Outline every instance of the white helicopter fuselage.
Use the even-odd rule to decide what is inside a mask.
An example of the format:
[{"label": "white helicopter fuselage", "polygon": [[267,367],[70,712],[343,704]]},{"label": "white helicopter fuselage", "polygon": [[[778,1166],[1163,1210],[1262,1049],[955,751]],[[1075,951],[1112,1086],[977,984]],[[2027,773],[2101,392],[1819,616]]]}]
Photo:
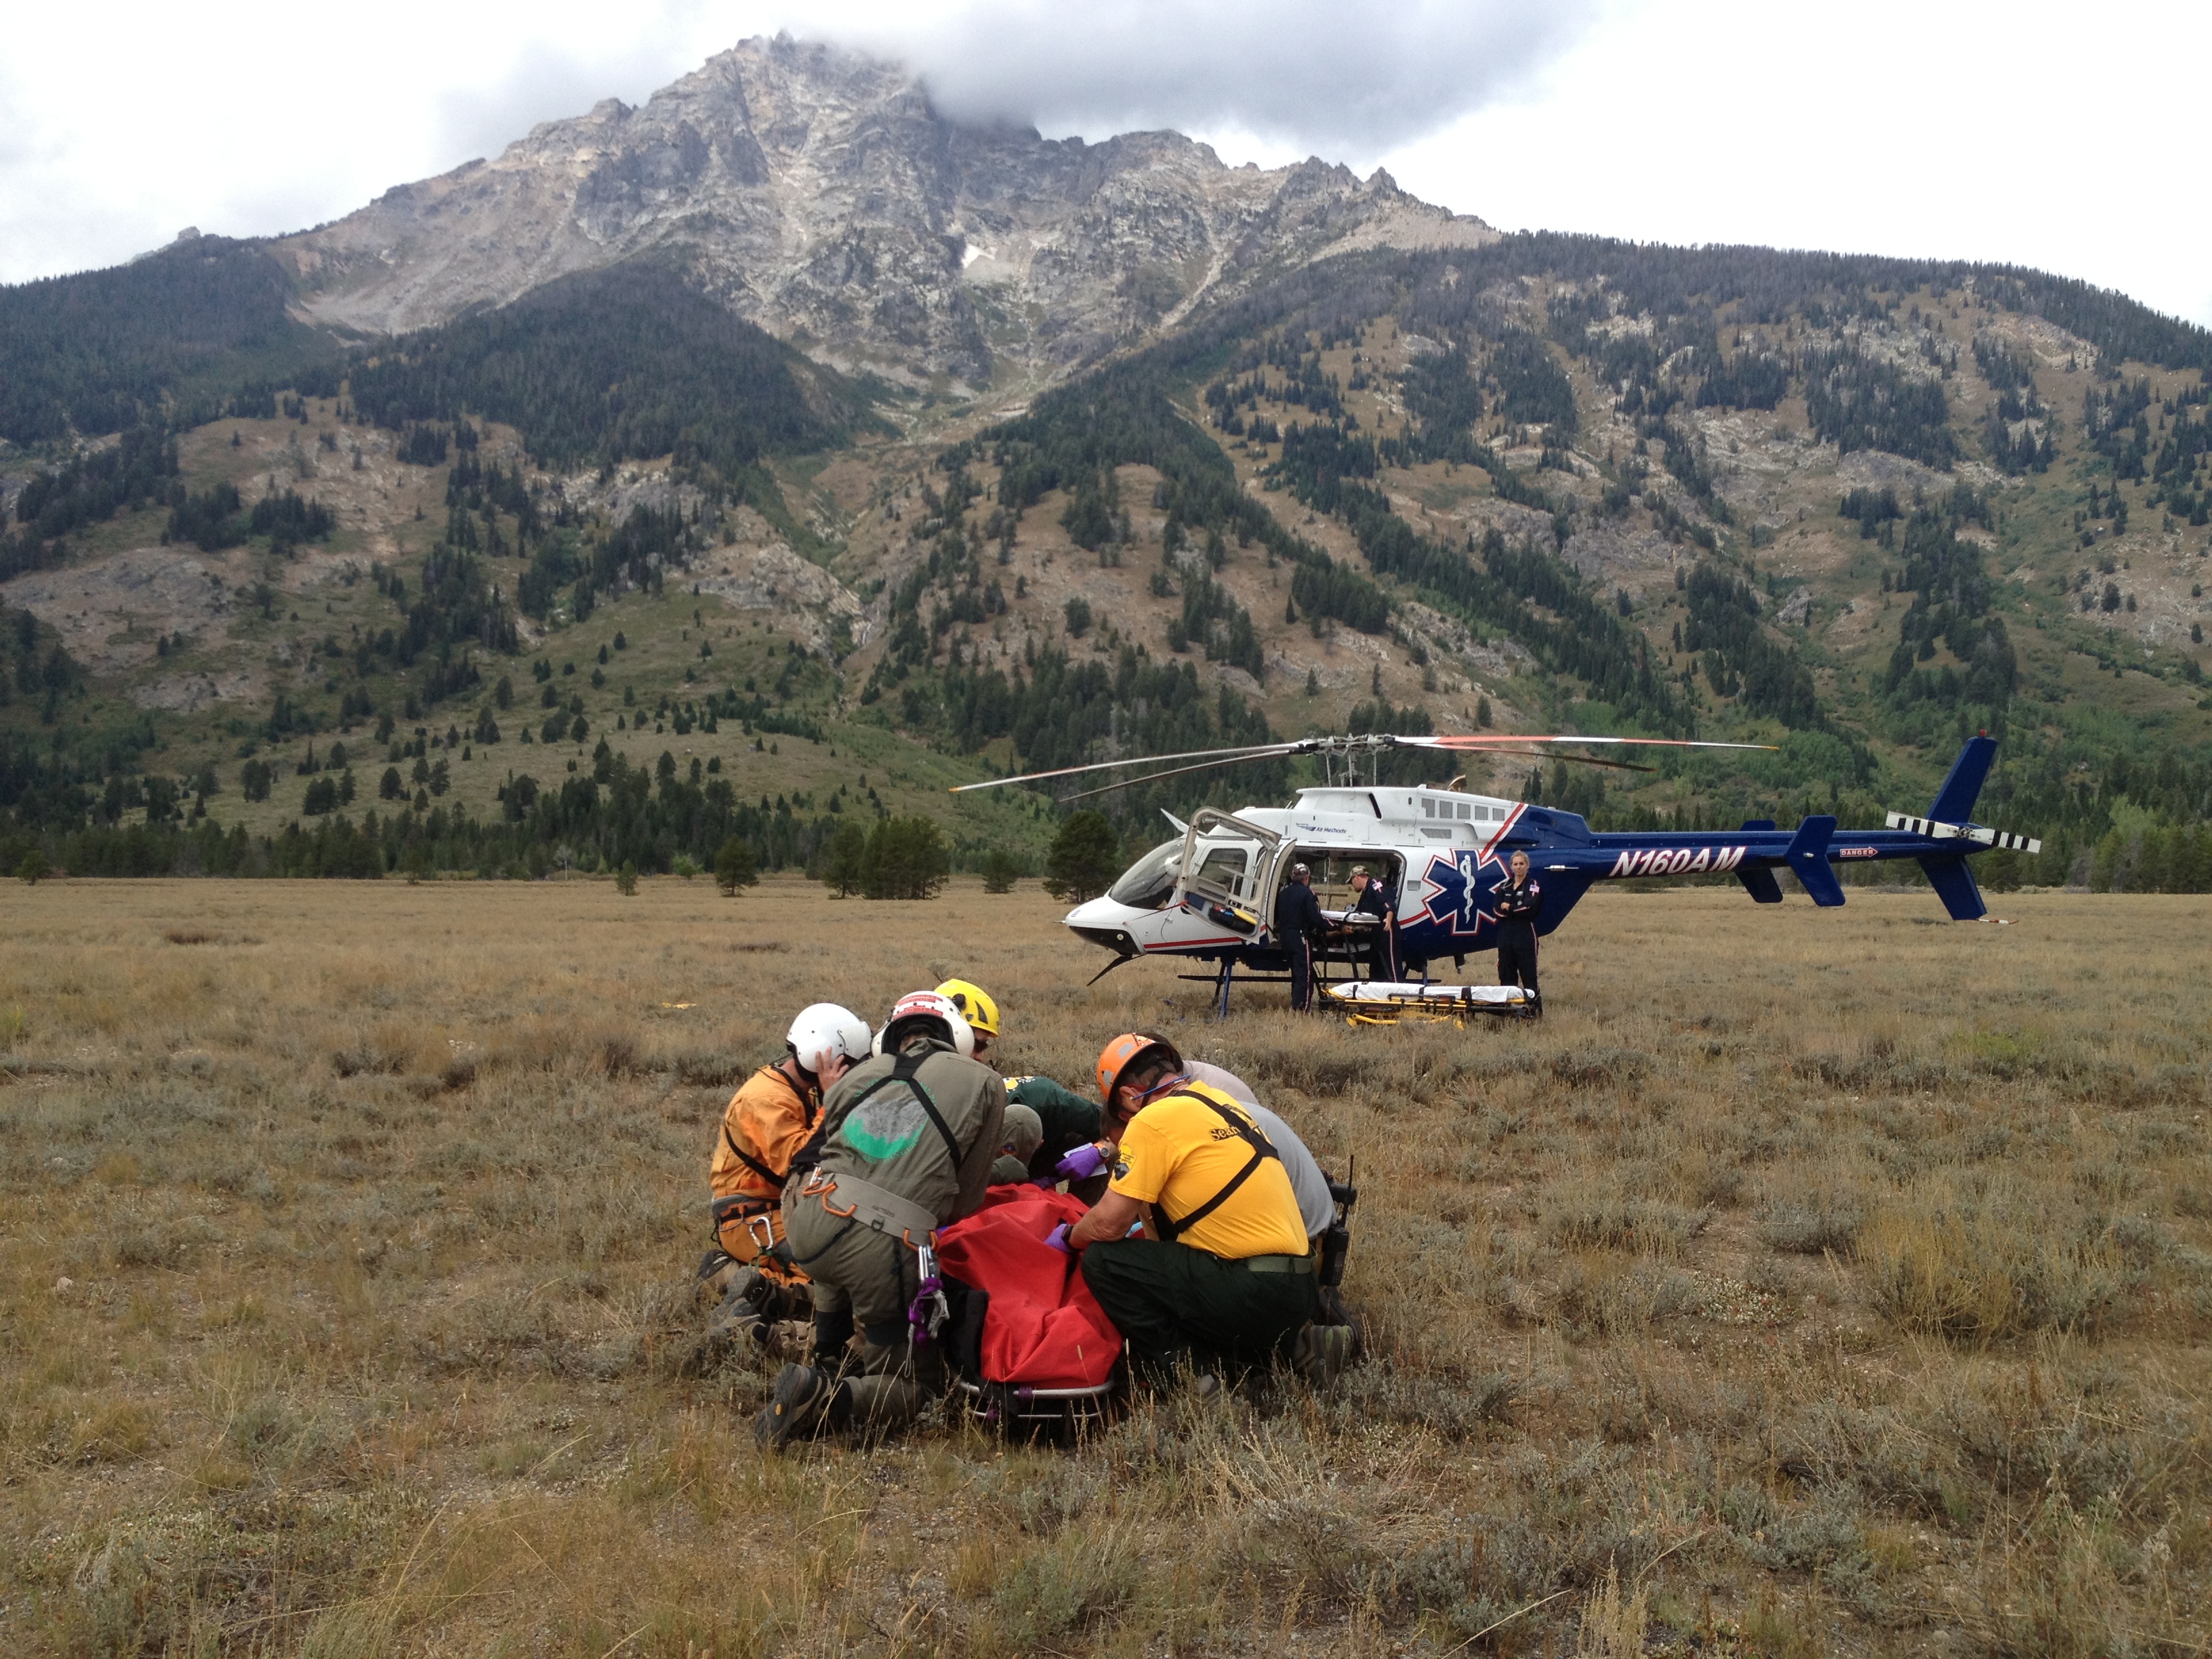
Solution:
[{"label": "white helicopter fuselage", "polygon": [[1455,933],[1471,942],[1482,921],[1468,896],[1490,886],[1478,874],[1525,811],[1524,803],[1433,787],[1330,786],[1302,790],[1289,807],[1248,807],[1234,814],[1207,811],[1196,816],[1181,840],[1162,844],[1126,872],[1107,895],[1075,908],[1064,920],[1072,931],[1124,957],[1164,954],[1210,958],[1271,954],[1274,902],[1291,863],[1307,864],[1327,915],[1333,901],[1350,902],[1346,879],[1352,866],[1364,866],[1395,898],[1394,913],[1401,933],[1424,936],[1446,923],[1440,942],[1449,950]]}]

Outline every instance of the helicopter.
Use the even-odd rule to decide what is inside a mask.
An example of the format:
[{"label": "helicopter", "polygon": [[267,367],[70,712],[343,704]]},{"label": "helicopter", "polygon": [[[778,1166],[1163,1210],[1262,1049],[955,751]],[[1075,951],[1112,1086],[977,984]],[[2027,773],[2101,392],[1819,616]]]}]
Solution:
[{"label": "helicopter", "polygon": [[1572,735],[1319,736],[1257,746],[1108,761],[959,786],[956,793],[1149,765],[1167,768],[1061,797],[1068,801],[1124,786],[1249,761],[1312,755],[1322,762],[1325,782],[1299,789],[1290,806],[1198,811],[1188,823],[1164,813],[1179,834],[1135,860],[1101,896],[1074,907],[1063,922],[1078,938],[1115,953],[1092,981],[1130,960],[1157,956],[1213,964],[1218,998],[1224,1013],[1235,969],[1279,975],[1290,966],[1286,946],[1273,934],[1276,896],[1292,864],[1307,864],[1328,919],[1346,920],[1332,905],[1354,866],[1364,866],[1395,897],[1395,957],[1426,988],[1431,963],[1496,947],[1495,896],[1514,852],[1526,852],[1546,891],[1539,934],[1553,933],[1595,882],[1695,873],[1732,873],[1756,903],[1779,904],[1784,896],[1776,872],[1787,870],[1819,908],[1846,902],[1834,866],[1871,860],[1915,859],[1952,920],[1980,920],[1987,910],[1966,860],[1991,848],[2039,854],[2040,841],[1974,824],[1970,817],[1996,752],[1986,733],[1967,739],[1925,815],[1889,811],[1884,829],[1840,830],[1833,815],[1807,816],[1790,830],[1759,818],[1729,831],[1594,832],[1578,814],[1444,786],[1382,786],[1380,757],[1393,750],[1553,755],[1582,763],[1645,769],[1630,763],[1565,752],[1589,747],[1759,750],[1770,744]]}]

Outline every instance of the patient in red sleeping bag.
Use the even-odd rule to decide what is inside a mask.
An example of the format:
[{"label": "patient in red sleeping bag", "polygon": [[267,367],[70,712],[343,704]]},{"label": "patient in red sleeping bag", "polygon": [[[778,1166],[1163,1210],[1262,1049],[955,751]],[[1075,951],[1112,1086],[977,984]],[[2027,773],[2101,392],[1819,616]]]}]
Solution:
[{"label": "patient in red sleeping bag", "polygon": [[1056,1226],[1080,1219],[1088,1207],[1074,1197],[1025,1185],[992,1186],[985,1208],[939,1231],[936,1248],[940,1273],[967,1290],[950,1335],[952,1358],[969,1381],[1040,1389],[1087,1389],[1106,1384],[1121,1354],[1123,1341],[1085,1282],[1076,1258],[1044,1242]]}]

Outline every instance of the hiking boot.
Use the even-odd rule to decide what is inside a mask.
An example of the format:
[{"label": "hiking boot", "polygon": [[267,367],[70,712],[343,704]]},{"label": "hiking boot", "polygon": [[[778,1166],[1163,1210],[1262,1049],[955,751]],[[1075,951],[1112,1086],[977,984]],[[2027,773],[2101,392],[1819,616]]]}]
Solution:
[{"label": "hiking boot", "polygon": [[1352,1358],[1355,1334],[1346,1326],[1309,1323],[1299,1331],[1293,1352],[1293,1369],[1316,1389],[1324,1391],[1333,1389]]},{"label": "hiking boot", "polygon": [[695,1285],[701,1301],[711,1304],[725,1297],[731,1283],[738,1275],[741,1265],[717,1247],[707,1252],[695,1272]]},{"label": "hiking boot", "polygon": [[711,1344],[757,1349],[767,1346],[768,1325],[751,1302],[738,1297],[726,1297],[710,1312],[707,1322],[707,1339]]},{"label": "hiking boot", "polygon": [[803,1364],[807,1364],[812,1356],[816,1331],[811,1320],[793,1319],[772,1322],[767,1327],[763,1346],[771,1357]]},{"label": "hiking boot", "polygon": [[809,1435],[823,1423],[838,1389],[835,1379],[804,1365],[786,1364],[776,1379],[770,1404],[763,1407],[754,1420],[756,1443],[762,1449],[782,1451],[793,1440]]},{"label": "hiking boot", "polygon": [[846,1410],[833,1414],[843,1417],[858,1430],[871,1437],[884,1436],[902,1428],[920,1416],[928,1403],[928,1396],[910,1376],[880,1372],[852,1378],[845,1386],[849,1403]]}]

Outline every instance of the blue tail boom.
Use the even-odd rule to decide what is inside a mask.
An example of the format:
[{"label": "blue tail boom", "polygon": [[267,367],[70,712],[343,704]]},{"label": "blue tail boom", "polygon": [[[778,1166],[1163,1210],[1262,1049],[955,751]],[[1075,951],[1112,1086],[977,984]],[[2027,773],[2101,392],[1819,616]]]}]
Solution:
[{"label": "blue tail boom", "polygon": [[1595,880],[1706,872],[1733,873],[1756,902],[1772,905],[1783,899],[1777,873],[1790,870],[1818,907],[1832,908],[1846,902],[1836,866],[1845,863],[1910,859],[1918,862],[1951,918],[1966,921],[1983,917],[1987,910],[1966,860],[1990,847],[2034,854],[2041,845],[2034,839],[1976,826],[1970,816],[1994,761],[1996,741],[1978,734],[1961,749],[1925,819],[1893,812],[1884,830],[1839,830],[1832,815],[1808,816],[1791,831],[1780,830],[1771,819],[1750,819],[1735,831],[1603,831],[1583,839],[1531,835],[1526,843],[1550,880],[1572,872]]}]

